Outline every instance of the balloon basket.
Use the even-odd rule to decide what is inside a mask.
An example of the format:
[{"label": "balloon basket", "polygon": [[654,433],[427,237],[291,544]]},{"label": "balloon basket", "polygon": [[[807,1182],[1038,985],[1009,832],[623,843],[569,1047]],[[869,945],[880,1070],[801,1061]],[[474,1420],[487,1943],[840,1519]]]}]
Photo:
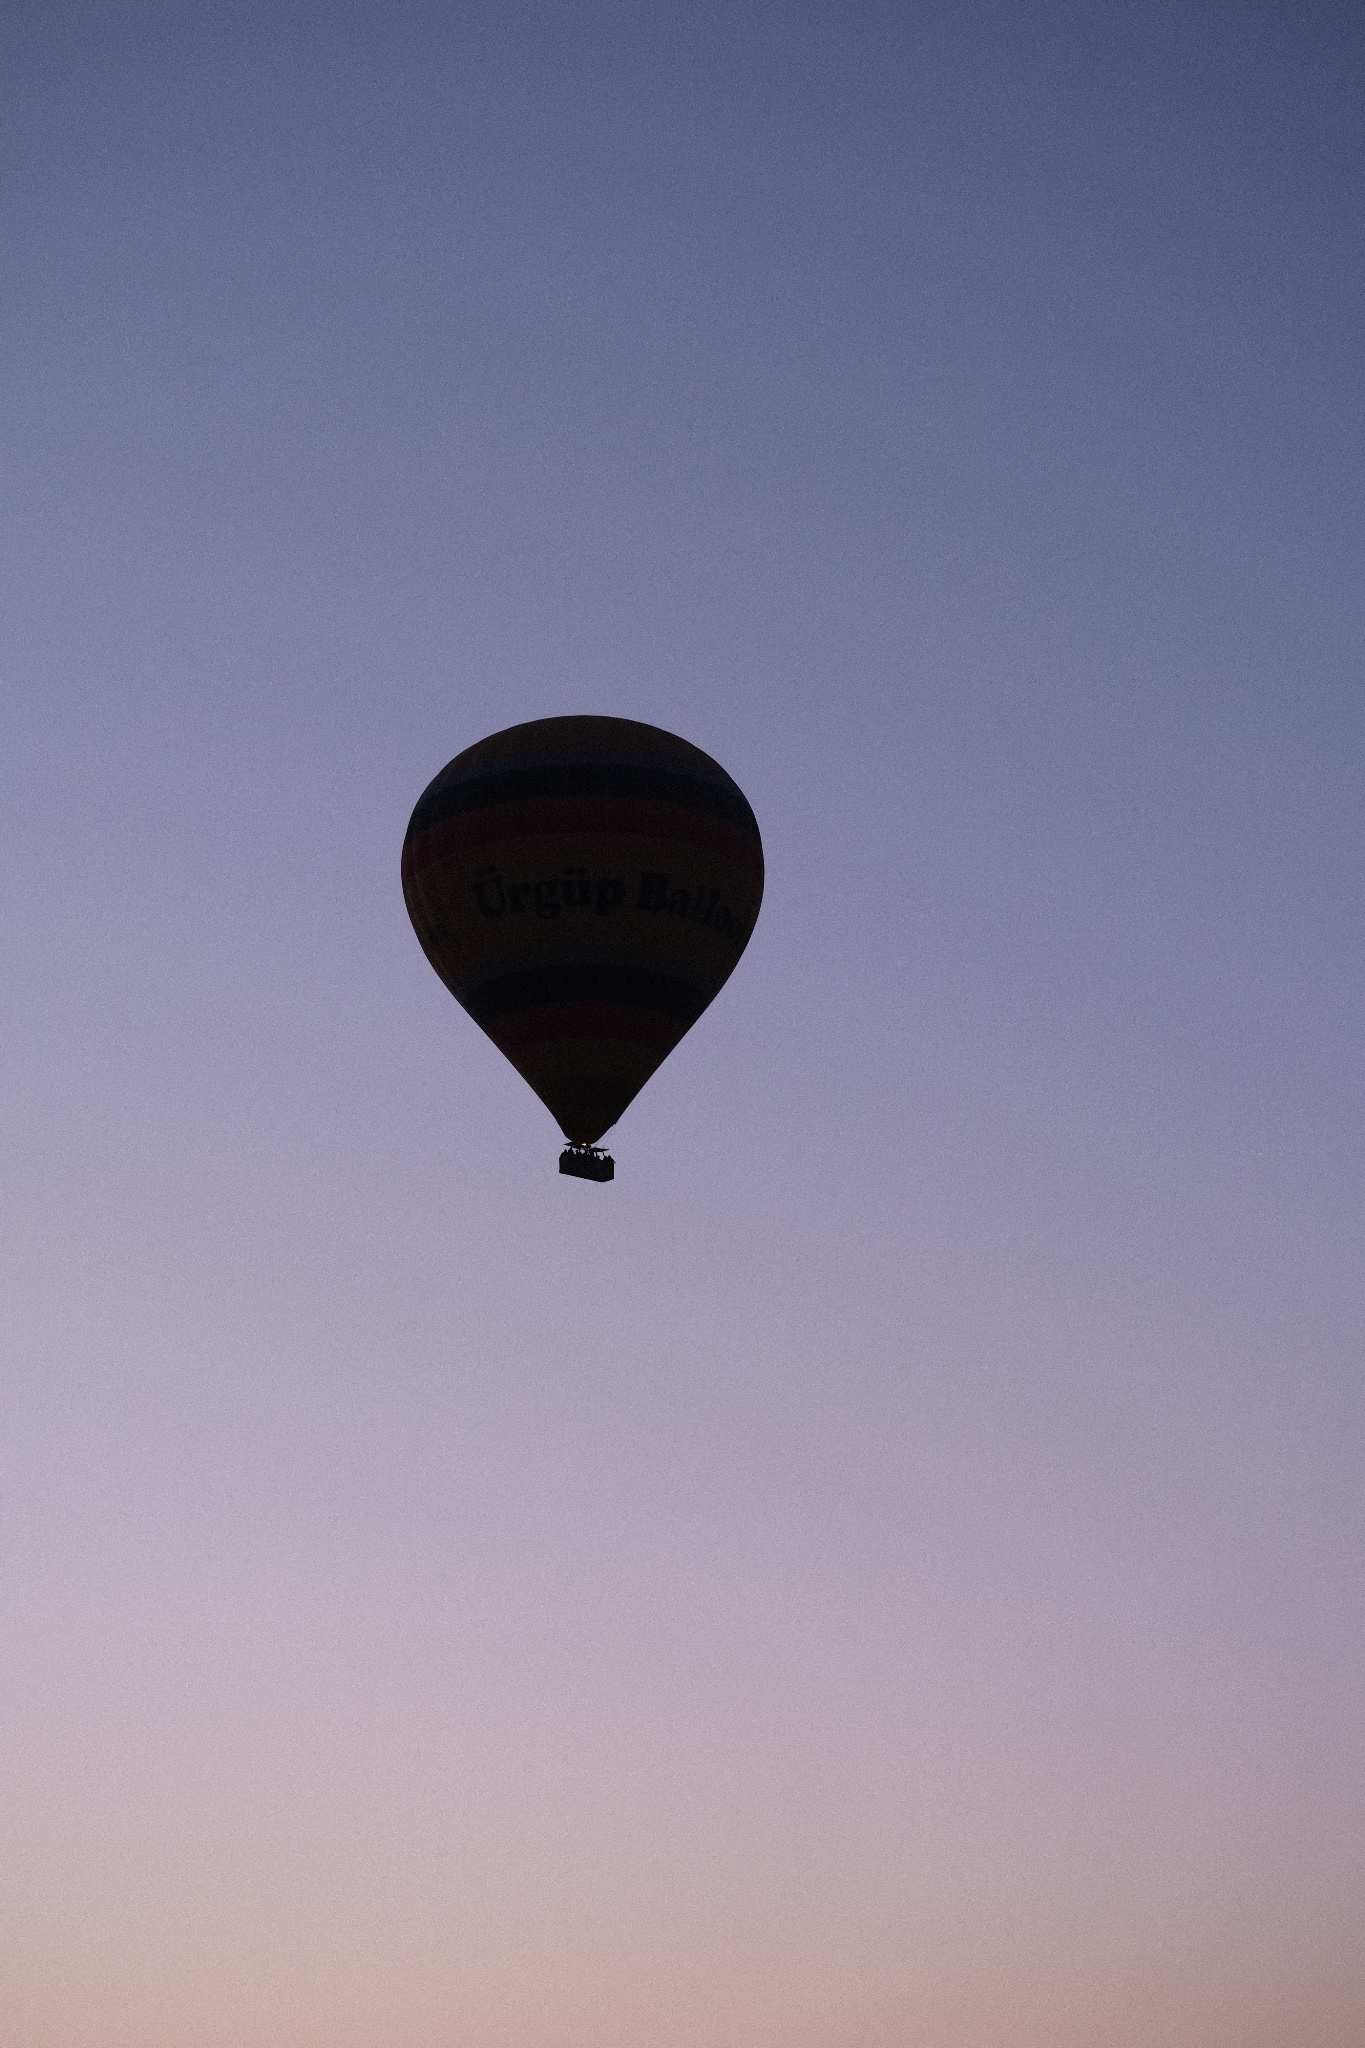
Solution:
[{"label": "balloon basket", "polygon": [[570,1144],[560,1154],[559,1173],[597,1182],[608,1182],[614,1179],[614,1160],[607,1152],[591,1146]]}]

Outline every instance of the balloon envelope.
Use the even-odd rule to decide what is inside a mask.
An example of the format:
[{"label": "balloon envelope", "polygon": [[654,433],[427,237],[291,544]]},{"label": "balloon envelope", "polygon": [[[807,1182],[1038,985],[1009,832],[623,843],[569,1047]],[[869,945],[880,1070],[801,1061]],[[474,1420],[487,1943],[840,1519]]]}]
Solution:
[{"label": "balloon envelope", "polygon": [[615,718],[571,716],[524,723],[481,741],[451,760],[417,801],[405,840],[402,865],[404,896],[418,939],[442,981],[551,1110],[571,1144],[592,1145],[610,1127],[724,984],[748,941],[763,897],[763,847],[753,812],[737,785],[714,760],[688,742],[646,724]]}]

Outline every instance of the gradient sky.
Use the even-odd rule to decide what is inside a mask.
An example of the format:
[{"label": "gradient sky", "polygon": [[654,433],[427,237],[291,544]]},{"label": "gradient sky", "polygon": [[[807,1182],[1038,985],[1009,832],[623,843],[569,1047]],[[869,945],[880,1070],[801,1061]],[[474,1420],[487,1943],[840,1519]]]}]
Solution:
[{"label": "gradient sky", "polygon": [[[1357,4],[547,5],[106,5],[11,5],[0,29],[0,692],[0,2045],[53,2048],[1345,2048],[1365,2038],[1365,1257],[1365,806],[1365,13]],[[645,718],[713,752],[752,798],[768,848],[766,907],[735,979],[616,1129],[610,1189],[560,1179],[551,1119],[438,984],[405,920],[397,863],[411,804],[446,758],[502,725],[567,710]]]}]

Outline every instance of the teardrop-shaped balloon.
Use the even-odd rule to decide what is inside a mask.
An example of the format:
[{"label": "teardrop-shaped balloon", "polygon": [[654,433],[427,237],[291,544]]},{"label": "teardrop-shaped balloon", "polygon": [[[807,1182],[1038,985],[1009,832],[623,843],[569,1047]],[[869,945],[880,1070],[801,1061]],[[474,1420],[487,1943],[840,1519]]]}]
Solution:
[{"label": "teardrop-shaped balloon", "polygon": [[591,1147],[616,1120],[725,983],[748,941],[761,903],[764,871],[761,839],[751,806],[732,778],[698,747],[652,726],[618,718],[570,716],[528,722],[492,736],[458,754],[431,783],[414,808],[403,850],[403,888],[414,929],[437,975],[553,1113],[571,1146]]}]

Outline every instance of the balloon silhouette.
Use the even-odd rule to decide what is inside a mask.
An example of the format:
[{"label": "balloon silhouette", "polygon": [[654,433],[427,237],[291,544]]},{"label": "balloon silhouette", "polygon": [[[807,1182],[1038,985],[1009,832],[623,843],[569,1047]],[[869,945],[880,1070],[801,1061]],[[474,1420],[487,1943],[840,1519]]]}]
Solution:
[{"label": "balloon silhouette", "polygon": [[595,1146],[726,982],[750,937],[764,891],[762,843],[752,809],[736,783],[704,751],[655,727],[621,718],[567,716],[520,724],[470,746],[437,774],[414,808],[403,849],[402,876],[407,909],[424,951],[441,980],[550,1109],[569,1142],[560,1170],[595,1180],[612,1177],[612,1161]]}]

